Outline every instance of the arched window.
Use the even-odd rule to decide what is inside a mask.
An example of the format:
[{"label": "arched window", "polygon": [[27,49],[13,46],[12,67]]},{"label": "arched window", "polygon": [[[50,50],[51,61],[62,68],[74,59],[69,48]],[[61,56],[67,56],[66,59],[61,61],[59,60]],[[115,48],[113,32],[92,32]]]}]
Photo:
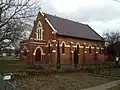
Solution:
[{"label": "arched window", "polygon": [[79,44],[77,44],[77,52],[79,55]]},{"label": "arched window", "polygon": [[50,42],[49,44],[48,42],[48,52],[50,55],[51,51]]},{"label": "arched window", "polygon": [[36,39],[39,40],[43,40],[43,28],[41,22],[39,20],[36,30]]},{"label": "arched window", "polygon": [[62,54],[66,53],[65,52],[65,43],[62,43]]},{"label": "arched window", "polygon": [[89,48],[89,54],[92,54],[92,50],[90,45]]}]

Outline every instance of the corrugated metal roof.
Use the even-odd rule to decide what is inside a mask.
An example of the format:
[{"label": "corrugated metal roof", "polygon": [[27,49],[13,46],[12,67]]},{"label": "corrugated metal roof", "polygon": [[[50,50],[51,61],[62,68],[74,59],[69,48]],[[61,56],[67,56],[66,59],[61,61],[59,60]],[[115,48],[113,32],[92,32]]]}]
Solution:
[{"label": "corrugated metal roof", "polygon": [[88,25],[76,22],[66,19],[55,16],[49,14],[45,14],[47,15],[47,18],[55,29],[57,30],[57,34],[68,36],[76,37],[81,38],[95,40],[103,41],[104,39],[97,33],[89,26]]}]

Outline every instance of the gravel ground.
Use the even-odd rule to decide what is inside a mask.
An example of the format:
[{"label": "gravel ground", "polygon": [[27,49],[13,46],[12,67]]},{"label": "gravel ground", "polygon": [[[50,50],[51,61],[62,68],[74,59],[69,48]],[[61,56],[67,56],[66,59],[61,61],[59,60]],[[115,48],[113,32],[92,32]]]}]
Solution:
[{"label": "gravel ground", "polygon": [[100,84],[106,83],[114,80],[115,79],[107,78],[99,77],[85,74],[79,73],[62,73],[60,74],[44,75],[29,76],[25,77],[14,77],[13,82],[17,82],[16,83],[18,90],[79,90],[83,88],[86,88],[96,86]]}]

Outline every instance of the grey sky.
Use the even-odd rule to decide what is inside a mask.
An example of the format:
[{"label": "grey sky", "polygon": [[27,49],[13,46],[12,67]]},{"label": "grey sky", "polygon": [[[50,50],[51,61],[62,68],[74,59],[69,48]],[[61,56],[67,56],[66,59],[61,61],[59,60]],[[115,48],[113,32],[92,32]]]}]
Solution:
[{"label": "grey sky", "polygon": [[66,18],[83,23],[88,24],[96,31],[100,34],[102,35],[103,32],[107,30],[120,30],[120,2],[117,2],[113,0],[43,0],[41,4],[42,4],[42,11],[45,12],[55,15],[65,18]]}]

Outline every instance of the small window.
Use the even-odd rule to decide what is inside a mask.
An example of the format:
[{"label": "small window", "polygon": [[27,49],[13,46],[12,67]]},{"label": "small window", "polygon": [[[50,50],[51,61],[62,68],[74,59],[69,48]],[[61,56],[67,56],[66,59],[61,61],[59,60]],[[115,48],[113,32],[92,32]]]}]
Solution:
[{"label": "small window", "polygon": [[89,48],[89,54],[92,54],[92,50],[90,45]]},{"label": "small window", "polygon": [[43,28],[41,22],[39,20],[36,30],[36,39],[39,40],[43,40]]},{"label": "small window", "polygon": [[63,43],[62,46],[62,54],[66,53],[65,52],[65,43]]},{"label": "small window", "polygon": [[52,52],[51,51],[50,42],[48,45],[48,53]]},{"label": "small window", "polygon": [[77,52],[79,55],[79,44],[77,44]]}]

